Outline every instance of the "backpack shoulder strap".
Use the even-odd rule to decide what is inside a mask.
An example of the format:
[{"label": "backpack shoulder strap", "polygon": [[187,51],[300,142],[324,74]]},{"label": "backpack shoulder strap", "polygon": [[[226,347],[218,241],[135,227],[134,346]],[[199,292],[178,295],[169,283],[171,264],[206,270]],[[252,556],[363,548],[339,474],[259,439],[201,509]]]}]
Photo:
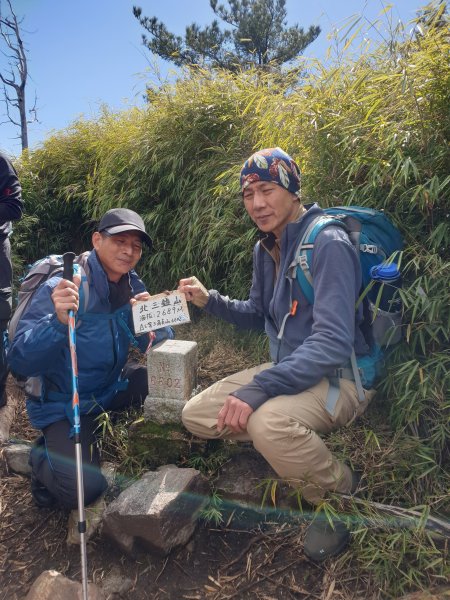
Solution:
[{"label": "backpack shoulder strap", "polygon": [[314,294],[312,276],[310,270],[310,265],[312,261],[312,255],[314,244],[318,234],[326,227],[330,225],[336,225],[346,229],[345,223],[334,217],[325,215],[320,215],[313,220],[300,240],[294,254],[294,261],[291,266],[292,270],[291,277],[296,278],[304,295],[310,304],[314,304]]},{"label": "backpack shoulder strap", "polygon": [[[309,266],[312,260],[312,255],[314,244],[318,234],[326,227],[330,225],[334,225],[344,228],[349,235],[351,242],[354,244],[359,241],[360,227],[357,220],[352,228],[342,220],[334,216],[329,216],[325,214],[314,219],[301,239],[295,253],[297,264],[301,268],[296,270],[296,276],[299,284],[310,305],[314,303],[314,292],[311,273]],[[360,402],[364,402],[365,396],[357,363],[356,355],[354,349],[352,349],[351,360],[351,365],[358,396]],[[327,406],[332,414],[339,394],[339,386],[334,385],[331,379],[327,399]]]}]

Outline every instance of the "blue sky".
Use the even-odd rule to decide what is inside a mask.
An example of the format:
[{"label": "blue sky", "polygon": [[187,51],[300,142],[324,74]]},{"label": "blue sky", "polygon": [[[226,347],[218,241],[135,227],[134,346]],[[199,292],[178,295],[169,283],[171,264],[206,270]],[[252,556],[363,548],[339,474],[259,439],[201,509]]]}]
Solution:
[{"label": "blue sky", "polygon": [[[132,13],[133,4],[141,5],[144,15],[159,17],[173,33],[183,34],[186,25],[196,22],[206,26],[215,16],[206,0],[12,0],[16,15],[25,17],[22,24],[24,41],[29,51],[28,107],[32,106],[36,92],[39,123],[29,125],[30,148],[38,146],[51,131],[64,128],[81,115],[94,119],[103,103],[115,110],[143,104],[142,97],[146,80],[155,78],[151,55],[141,44],[141,35],[144,31]],[[353,15],[362,15],[365,21],[374,22],[390,3],[383,0],[287,0],[288,24],[298,23],[306,29],[312,24],[321,26],[322,34],[305,51],[305,56],[323,58],[330,43],[326,36],[335,28],[343,26],[346,20]],[[394,25],[399,19],[406,23],[412,19],[420,6],[426,4],[425,0],[393,0],[393,6],[387,15]],[[19,130],[3,122],[0,126],[0,148],[13,156],[20,154],[20,142],[16,137]],[[384,32],[386,24],[377,29],[373,28],[370,35],[377,40]],[[159,60],[159,66],[164,76],[171,67]],[[4,61],[0,55],[0,68],[4,67]],[[0,114],[4,114],[4,107],[0,104]],[[6,8],[5,0],[0,0],[2,7]]]}]

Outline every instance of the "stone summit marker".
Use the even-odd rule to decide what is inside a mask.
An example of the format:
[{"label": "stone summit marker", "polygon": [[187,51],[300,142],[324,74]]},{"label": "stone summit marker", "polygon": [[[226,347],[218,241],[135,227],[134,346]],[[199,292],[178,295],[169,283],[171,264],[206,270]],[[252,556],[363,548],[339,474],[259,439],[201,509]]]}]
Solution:
[{"label": "stone summit marker", "polygon": [[[189,341],[166,340],[150,348],[147,357],[147,365],[149,393],[144,403],[144,419],[162,424],[181,422],[181,413],[184,405],[191,396],[193,390],[196,386],[197,372],[197,343]],[[184,294],[175,291],[152,296],[149,300],[135,303],[133,307],[133,321],[136,334],[155,330],[165,326],[173,326],[190,321],[188,309]]]},{"label": "stone summit marker", "polygon": [[192,341],[174,340],[165,340],[152,348],[147,357],[147,362],[149,393],[144,403],[144,418],[161,424],[168,423],[180,423],[182,409],[191,396],[193,390],[197,384],[197,343]]}]

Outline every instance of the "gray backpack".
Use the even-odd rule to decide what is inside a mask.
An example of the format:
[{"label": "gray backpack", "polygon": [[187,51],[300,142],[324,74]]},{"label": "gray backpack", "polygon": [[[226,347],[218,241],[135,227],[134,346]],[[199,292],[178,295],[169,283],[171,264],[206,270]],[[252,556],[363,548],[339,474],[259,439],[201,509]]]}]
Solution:
[{"label": "gray backpack", "polygon": [[[19,322],[26,311],[33,296],[42,284],[56,274],[63,271],[63,255],[52,254],[41,259],[30,265],[26,273],[21,279],[20,289],[19,287],[17,305],[9,324],[8,331],[8,344],[10,345],[14,339]],[[81,283],[79,291],[80,295],[80,307],[78,313],[79,316],[85,312],[88,305],[89,297],[89,284],[88,280],[89,270],[87,259],[91,252],[87,251],[74,258],[74,269],[75,273],[81,275]],[[25,388],[26,392],[32,395],[39,395],[38,390],[40,386],[39,378],[34,377],[30,377],[25,380],[19,376],[16,376],[20,385]]]},{"label": "gray backpack", "polygon": [[[17,326],[22,316],[30,302],[34,294],[41,285],[56,274],[63,271],[63,259],[62,255],[53,254],[41,259],[30,265],[26,273],[21,279],[20,289],[19,287],[17,305],[8,327],[8,334],[9,344],[13,341],[16,332]],[[89,251],[75,257],[73,265],[79,265],[79,274],[81,275],[80,298],[80,308],[79,313],[84,312],[88,304],[89,294],[89,289],[88,278],[89,268],[87,264],[87,259],[90,253]]]}]

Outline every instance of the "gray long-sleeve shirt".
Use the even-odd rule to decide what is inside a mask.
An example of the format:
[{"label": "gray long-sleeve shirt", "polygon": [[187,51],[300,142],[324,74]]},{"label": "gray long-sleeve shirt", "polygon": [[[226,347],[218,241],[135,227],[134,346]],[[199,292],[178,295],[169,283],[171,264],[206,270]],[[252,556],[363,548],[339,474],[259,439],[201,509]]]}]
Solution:
[{"label": "gray long-sleeve shirt", "polygon": [[[232,300],[211,289],[206,311],[243,328],[264,329],[269,338],[271,355],[274,365],[256,376],[251,383],[236,390],[233,394],[256,409],[268,399],[283,394],[296,394],[317,384],[323,377],[330,376],[335,369],[348,363],[353,347],[358,355],[367,354],[369,350],[358,325],[362,319],[361,311],[355,312],[355,303],[358,297],[361,283],[361,273],[359,261],[355,250],[344,230],[339,227],[329,226],[319,233],[315,242],[310,270],[313,277],[315,300],[313,305],[309,304],[298,283],[289,277],[288,271],[299,241],[312,220],[321,213],[321,209],[315,204],[297,221],[286,226],[280,241],[280,269],[276,278],[274,260],[266,248],[271,242],[270,236],[255,245],[253,257],[253,277],[249,297],[246,301]],[[282,339],[277,339],[283,320],[290,309],[291,297],[298,302],[296,313],[287,318]]]}]

